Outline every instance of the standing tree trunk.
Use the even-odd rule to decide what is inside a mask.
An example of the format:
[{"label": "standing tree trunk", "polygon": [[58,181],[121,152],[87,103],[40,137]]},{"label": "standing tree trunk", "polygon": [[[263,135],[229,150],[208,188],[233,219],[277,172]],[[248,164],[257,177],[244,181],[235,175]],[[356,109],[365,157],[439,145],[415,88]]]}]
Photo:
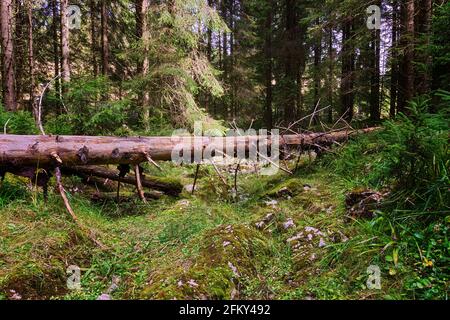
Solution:
[{"label": "standing tree trunk", "polygon": [[414,82],[414,68],[413,64],[414,54],[414,34],[415,32],[414,23],[415,5],[414,0],[405,0],[401,6],[402,29],[401,40],[401,46],[403,51],[400,75],[399,92],[400,96],[398,106],[398,111],[405,112],[408,102],[413,98],[415,89]]},{"label": "standing tree trunk", "polygon": [[351,121],[353,119],[354,111],[354,80],[355,58],[355,53],[354,46],[352,42],[354,22],[352,17],[347,17],[343,25],[342,48],[342,63],[341,86],[341,100],[342,114],[347,121]]},{"label": "standing tree trunk", "polygon": [[[319,102],[320,85],[321,79],[320,68],[321,64],[322,48],[322,30],[323,29],[319,28],[316,41],[314,45],[314,104],[312,110],[313,113],[315,109],[318,106]],[[314,123],[318,124],[318,116],[314,114],[313,119]],[[316,20],[317,25],[321,25],[319,19]]]},{"label": "standing tree trunk", "polygon": [[418,63],[417,65],[416,74],[415,86],[418,94],[425,94],[430,91],[431,83],[431,77],[430,70],[432,63],[432,59],[429,52],[430,38],[433,0],[422,0],[417,6],[418,15],[416,14],[417,19],[416,28],[417,34],[418,32],[417,47],[415,53],[415,58]]},{"label": "standing tree trunk", "polygon": [[286,24],[285,29],[286,36],[285,43],[285,53],[284,61],[285,75],[283,80],[285,85],[285,93],[286,97],[284,103],[284,119],[287,124],[291,122],[296,118],[298,90],[297,83],[299,75],[299,67],[302,62],[298,60],[298,56],[301,55],[301,45],[300,43],[297,9],[295,0],[286,0],[285,9]]},{"label": "standing tree trunk", "polygon": [[1,5],[0,21],[1,23],[2,57],[2,74],[3,96],[3,100],[6,110],[11,111],[15,111],[17,108],[15,84],[14,59],[14,49],[12,32],[13,16],[12,0],[2,0]]},{"label": "standing tree trunk", "polygon": [[71,77],[70,60],[69,37],[69,30],[67,12],[68,14],[68,0],[61,0],[60,10],[61,10],[60,14],[61,18],[61,44],[62,66],[63,92],[67,92],[67,85],[70,81]]},{"label": "standing tree trunk", "polygon": [[60,16],[58,12],[57,0],[51,0],[52,12],[52,18],[53,48],[53,52],[54,74],[54,78],[58,77],[55,81],[55,90],[57,95],[59,96],[61,92],[61,79],[57,76],[59,76],[60,72],[60,46],[58,45],[59,41],[58,28],[58,24],[60,21]]},{"label": "standing tree trunk", "polygon": [[27,54],[25,52],[27,45],[27,37],[26,30],[27,26],[26,7],[26,3],[20,0],[15,0],[13,6],[14,10],[13,15],[15,23],[13,28],[14,32],[13,40],[14,52],[15,85],[15,90],[17,109],[19,109],[23,104],[23,95],[22,90],[24,83],[24,79],[28,78],[26,67],[26,58]]},{"label": "standing tree trunk", "polygon": [[33,26],[32,4],[32,0],[28,0],[26,5],[27,7],[28,32],[28,58],[29,68],[30,86],[29,90],[30,100],[30,108],[36,116],[37,114],[36,106],[37,108],[35,97],[36,88],[35,83],[35,70],[34,49]]},{"label": "standing tree trunk", "polygon": [[102,0],[101,3],[101,23],[102,45],[102,73],[105,77],[109,75],[109,50],[108,27],[108,14],[106,0]]},{"label": "standing tree trunk", "polygon": [[[149,0],[138,0],[136,3],[136,11],[137,33],[142,42],[143,48],[143,59],[138,62],[138,71],[143,79],[147,76],[149,72],[149,46],[150,34],[148,26],[147,14],[149,9]],[[146,88],[144,88],[140,98],[140,103],[142,107],[143,113],[143,120],[145,129],[149,131],[150,107],[150,97],[149,93]]]},{"label": "standing tree trunk", "polygon": [[329,28],[329,32],[328,37],[329,35],[328,44],[328,54],[329,58],[328,75],[328,106],[329,104],[327,120],[331,124],[333,120],[333,94],[334,64],[334,60],[333,37],[333,26],[330,22]]},{"label": "standing tree trunk", "polygon": [[[370,119],[373,121],[379,121],[381,116],[380,103],[380,30],[376,29],[372,30],[370,50],[370,63],[371,61],[370,70],[371,77],[370,82],[370,97],[369,101],[370,115]],[[376,1],[375,4],[381,8],[381,1]]]},{"label": "standing tree trunk", "polygon": [[390,117],[393,118],[395,117],[397,108],[398,88],[398,78],[399,80],[398,73],[399,70],[398,65],[398,53],[397,55],[398,47],[398,25],[399,21],[398,16],[398,4],[397,0],[393,0],[393,4],[392,5],[393,9],[392,16],[392,36],[391,59],[391,75],[390,98]]},{"label": "standing tree trunk", "polygon": [[97,57],[98,50],[97,33],[98,32],[97,27],[97,17],[96,19],[97,7],[96,2],[95,0],[91,0],[90,3],[90,7],[91,29],[91,45],[92,65],[94,78],[98,76],[100,72]]},{"label": "standing tree trunk", "polygon": [[265,39],[264,52],[265,74],[266,97],[265,98],[265,113],[264,117],[267,130],[271,130],[273,127],[273,115],[272,108],[273,96],[272,75],[273,71],[272,50],[272,29],[274,9],[274,0],[269,0],[269,10],[268,8],[265,24]]}]

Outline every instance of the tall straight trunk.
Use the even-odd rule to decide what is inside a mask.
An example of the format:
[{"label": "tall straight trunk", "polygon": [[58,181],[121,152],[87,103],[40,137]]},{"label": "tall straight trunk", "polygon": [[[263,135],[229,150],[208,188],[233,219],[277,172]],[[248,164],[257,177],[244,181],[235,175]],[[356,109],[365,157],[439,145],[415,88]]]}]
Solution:
[{"label": "tall straight trunk", "polygon": [[94,78],[98,76],[100,72],[97,58],[98,50],[97,31],[98,33],[97,26],[97,18],[96,12],[97,14],[97,8],[96,1],[94,0],[90,0],[90,4],[91,32],[91,45],[92,65]]},{"label": "tall straight trunk", "polygon": [[61,10],[60,14],[61,18],[61,41],[62,71],[63,87],[63,91],[66,92],[67,90],[67,85],[70,81],[71,77],[70,58],[69,37],[69,29],[67,13],[68,9],[68,0],[61,0],[60,10]]},{"label": "tall straight trunk", "polygon": [[236,34],[234,18],[235,12],[234,0],[229,0],[229,26],[231,30],[230,39],[230,49],[229,66],[230,86],[231,84],[230,101],[231,105],[230,108],[231,116],[234,120],[236,117],[236,107],[235,103],[236,89],[236,84],[233,78],[234,64],[235,38],[235,32]]},{"label": "tall straight trunk", "polygon": [[[312,108],[312,112],[314,112],[314,110],[319,103],[320,84],[321,80],[320,69],[321,64],[322,48],[322,33],[321,28],[318,32],[316,43],[314,45],[314,104]],[[314,123],[318,123],[318,116],[313,116]],[[318,18],[316,22],[319,26],[320,22]]]},{"label": "tall straight trunk", "polygon": [[23,98],[22,90],[25,77],[28,78],[27,71],[25,68],[26,64],[26,55],[27,37],[25,29],[27,27],[26,14],[26,7],[22,0],[15,0],[13,5],[14,11],[13,15],[15,18],[15,23],[13,40],[14,44],[14,57],[15,79],[16,98],[17,108],[19,109],[22,104],[22,96]]},{"label": "tall straight trunk", "polygon": [[[370,61],[371,62],[370,71],[371,76],[370,83],[370,97],[369,101],[370,115],[370,119],[373,121],[379,121],[381,116],[380,103],[380,30],[374,29],[371,36]],[[374,3],[380,7],[381,7],[381,2],[379,0]]]},{"label": "tall straight trunk", "polygon": [[353,34],[354,22],[352,17],[347,17],[343,25],[342,48],[342,62],[341,85],[341,93],[340,91],[341,99],[342,115],[344,115],[344,119],[350,121],[353,119],[354,111],[354,80],[355,58],[355,50],[352,41]]},{"label": "tall straight trunk", "polygon": [[417,1],[417,12],[416,16],[417,20],[416,27],[416,32],[418,33],[417,46],[415,54],[415,58],[418,63],[418,67],[416,73],[415,85],[418,94],[425,94],[429,92],[431,85],[431,80],[430,67],[432,63],[432,58],[429,52],[430,38],[433,1],[431,0],[423,0],[421,1]]},{"label": "tall straight trunk", "polygon": [[60,64],[61,66],[60,57],[60,49],[58,43],[60,43],[59,39],[58,30],[59,27],[58,24],[60,21],[60,16],[58,12],[57,0],[51,0],[52,12],[52,20],[53,52],[54,74],[54,78],[58,77],[55,81],[55,90],[58,96],[61,90],[61,81],[59,77],[60,71]]},{"label": "tall straight trunk", "polygon": [[33,25],[32,4],[32,0],[27,0],[27,6],[28,34],[28,57],[29,71],[30,85],[29,89],[30,101],[30,108],[36,115],[36,107],[35,94],[36,90],[35,81],[35,71],[34,48]]},{"label": "tall straight trunk", "polygon": [[7,111],[15,111],[17,108],[14,63],[14,49],[12,29],[13,21],[13,5],[12,0],[2,0],[0,13],[2,49],[2,75],[3,97],[3,102]]},{"label": "tall straight trunk", "polygon": [[102,49],[102,73],[104,76],[108,76],[109,72],[109,50],[108,27],[108,16],[107,5],[106,0],[102,0],[101,3],[101,21]]},{"label": "tall straight trunk", "polygon": [[[143,48],[143,58],[138,64],[138,70],[143,78],[147,77],[149,70],[149,46],[150,34],[148,25],[147,14],[150,6],[149,0],[138,0],[136,4],[136,9],[137,17],[136,15],[138,29],[137,32],[142,42]],[[143,113],[143,120],[146,130],[149,130],[150,108],[150,96],[148,91],[144,89],[140,98],[140,102],[142,107]]]},{"label": "tall straight trunk", "polygon": [[414,0],[407,0],[402,2],[401,11],[402,24],[401,45],[403,51],[400,75],[399,92],[400,96],[398,106],[398,112],[405,112],[408,102],[413,98],[415,90],[414,81],[414,68],[413,64],[414,54],[414,38],[415,30],[414,23],[415,5]]},{"label": "tall straight trunk", "polygon": [[269,9],[267,12],[264,29],[265,29],[264,59],[265,67],[265,89],[266,93],[265,102],[265,111],[264,116],[266,128],[270,131],[273,127],[273,115],[272,108],[273,98],[272,75],[273,71],[272,50],[272,32],[274,4],[274,0],[269,0]]},{"label": "tall straight trunk", "polygon": [[398,73],[399,70],[398,65],[398,53],[397,55],[398,47],[397,49],[398,43],[398,25],[399,21],[398,16],[399,15],[398,10],[398,4],[397,0],[393,0],[392,7],[393,7],[392,18],[392,36],[391,59],[391,74],[390,97],[390,117],[393,118],[395,117],[397,108],[398,86],[398,78],[399,80]]},{"label": "tall straight trunk", "polygon": [[[211,26],[208,25],[207,28],[207,55],[208,61],[212,62],[212,31]],[[212,0],[208,0],[207,3],[210,8],[213,9],[213,2]]]},{"label": "tall straight trunk", "polygon": [[284,93],[286,96],[284,104],[284,120],[288,123],[292,122],[296,115],[298,90],[297,84],[299,63],[297,55],[300,50],[299,46],[298,27],[296,4],[294,0],[286,0],[285,9],[286,24],[285,27],[286,39],[285,44],[286,46],[284,63],[285,73],[284,79],[286,92]]},{"label": "tall straight trunk", "polygon": [[334,61],[333,38],[333,28],[332,24],[329,25],[328,44],[328,55],[329,59],[328,74],[328,93],[327,91],[328,98],[328,102],[329,108],[328,106],[327,121],[332,124],[333,119],[333,91],[334,65]]}]

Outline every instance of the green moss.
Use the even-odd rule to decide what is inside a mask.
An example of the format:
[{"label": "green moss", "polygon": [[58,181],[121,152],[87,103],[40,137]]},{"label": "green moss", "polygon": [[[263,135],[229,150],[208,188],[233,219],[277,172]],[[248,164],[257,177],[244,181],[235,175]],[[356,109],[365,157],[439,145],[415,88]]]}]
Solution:
[{"label": "green moss", "polygon": [[296,178],[292,178],[288,180],[278,184],[268,191],[264,193],[264,196],[271,197],[269,198],[291,197],[297,195],[303,191],[304,186],[300,179]]}]

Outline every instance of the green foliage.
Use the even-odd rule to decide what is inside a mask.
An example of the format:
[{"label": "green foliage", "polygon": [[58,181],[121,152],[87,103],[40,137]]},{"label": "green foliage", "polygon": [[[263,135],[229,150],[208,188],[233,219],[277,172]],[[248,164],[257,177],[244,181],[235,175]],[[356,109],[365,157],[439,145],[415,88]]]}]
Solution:
[{"label": "green foliage", "polygon": [[0,104],[0,125],[2,133],[6,128],[6,132],[10,134],[34,134],[38,132],[35,122],[31,113],[26,111],[8,112],[4,111],[4,109]]},{"label": "green foliage", "polygon": [[[404,287],[412,297],[420,299],[440,299],[447,298],[449,273],[448,266],[450,247],[448,236],[450,205],[449,179],[448,172],[449,165],[448,134],[449,130],[448,115],[448,104],[437,113],[429,113],[429,100],[420,98],[411,103],[407,114],[400,114],[396,120],[387,121],[383,130],[374,134],[359,138],[342,149],[334,162],[331,155],[325,162],[333,168],[336,174],[345,178],[349,187],[353,188],[362,186],[380,189],[389,190],[389,194],[377,214],[377,218],[368,222],[360,222],[363,231],[347,245],[346,250],[357,249],[363,253],[372,252],[376,248],[383,249],[377,254],[387,274],[393,277],[398,274],[405,278]],[[443,101],[448,101],[449,95],[441,93]],[[359,245],[368,242],[364,239],[372,239],[369,244]]]},{"label": "green foliage", "polygon": [[407,115],[400,114],[397,121],[386,121],[386,129],[381,135],[383,150],[382,155],[383,161],[378,163],[375,169],[378,173],[380,181],[394,184],[394,192],[403,199],[403,203],[398,203],[400,207],[424,211],[433,211],[448,208],[450,201],[448,190],[450,182],[448,172],[449,163],[448,136],[449,126],[448,117],[449,107],[436,114],[427,113],[429,100],[420,99],[412,103]]},{"label": "green foliage", "polygon": [[437,88],[448,90],[450,90],[450,74],[448,71],[450,67],[450,2],[446,2],[441,5],[436,5],[433,17],[433,30],[429,49],[433,57],[433,76],[435,79]]},{"label": "green foliage", "polygon": [[126,125],[131,104],[129,100],[125,99],[119,100],[108,100],[107,98],[111,93],[111,82],[107,79],[103,77],[94,78],[86,77],[81,77],[72,81],[64,98],[65,105],[67,109],[67,114],[55,115],[52,114],[47,117],[46,123],[46,127],[49,133],[56,134],[76,134],[99,135],[125,135],[131,132]]}]

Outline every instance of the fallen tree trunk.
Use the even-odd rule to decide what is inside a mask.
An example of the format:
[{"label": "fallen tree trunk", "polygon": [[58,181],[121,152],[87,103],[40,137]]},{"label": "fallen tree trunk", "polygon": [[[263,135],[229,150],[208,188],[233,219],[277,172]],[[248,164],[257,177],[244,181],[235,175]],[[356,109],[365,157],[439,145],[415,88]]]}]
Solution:
[{"label": "fallen tree trunk", "polygon": [[[269,148],[273,142],[271,136],[204,137],[103,137],[81,136],[36,136],[0,135],[0,170],[4,167],[3,171],[9,171],[9,167],[17,168],[24,167],[52,168],[62,166],[68,167],[77,165],[136,164],[148,161],[168,161],[172,159],[174,151],[181,152],[190,151],[192,155],[197,152],[207,150],[211,156],[226,154],[226,145],[234,147],[234,150],[249,150],[252,145],[259,145],[266,144]],[[375,127],[361,130],[306,134],[286,135],[280,136],[280,147],[298,146],[304,148],[318,145],[322,146],[346,140],[352,135],[374,131]]]},{"label": "fallen tree trunk", "polygon": [[[136,179],[134,175],[128,175],[124,177],[120,177],[116,171],[109,170],[98,166],[76,166],[72,167],[63,167],[62,172],[67,175],[69,174],[78,176],[84,179],[88,179],[91,177],[97,177],[132,185],[136,185]],[[175,179],[155,177],[153,176],[147,176],[141,175],[141,182],[143,187],[155,190],[161,191],[166,194],[176,196],[182,192],[183,185]]]}]

